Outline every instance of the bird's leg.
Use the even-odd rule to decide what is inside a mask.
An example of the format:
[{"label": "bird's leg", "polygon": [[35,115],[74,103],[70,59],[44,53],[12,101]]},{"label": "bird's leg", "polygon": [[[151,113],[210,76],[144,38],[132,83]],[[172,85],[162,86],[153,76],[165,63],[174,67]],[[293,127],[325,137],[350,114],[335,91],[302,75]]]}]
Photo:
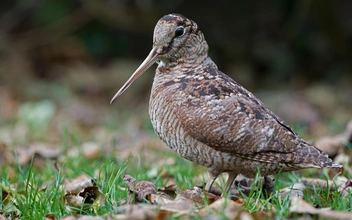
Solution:
[{"label": "bird's leg", "polygon": [[234,181],[237,175],[237,173],[233,172],[229,172],[228,174],[228,178],[227,180],[225,190],[223,194],[222,192],[222,196],[221,194],[222,198],[224,194],[225,193],[229,194],[229,192]]},{"label": "bird's leg", "polygon": [[210,178],[207,182],[205,186],[205,190],[209,192],[210,189],[218,176],[218,175],[213,174],[209,172],[210,174]]}]

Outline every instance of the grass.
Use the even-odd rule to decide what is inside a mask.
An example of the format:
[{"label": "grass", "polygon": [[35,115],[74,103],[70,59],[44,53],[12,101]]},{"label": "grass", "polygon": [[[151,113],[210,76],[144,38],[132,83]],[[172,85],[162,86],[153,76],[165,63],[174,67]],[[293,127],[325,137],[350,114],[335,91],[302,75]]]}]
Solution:
[{"label": "grass", "polygon": [[[158,141],[152,131],[148,120],[143,120],[141,131],[147,129],[144,135],[146,141],[139,142],[132,137],[127,138],[123,135],[129,136],[124,130],[125,126],[114,127],[109,120],[103,119],[107,124],[98,125],[103,137],[98,137],[95,128],[84,129],[75,123],[70,122],[57,130],[57,137],[51,137],[55,117],[52,113],[52,106],[46,102],[36,110],[40,113],[40,108],[50,108],[42,124],[32,123],[36,116],[26,116],[26,111],[31,112],[31,106],[26,105],[26,109],[22,111],[20,116],[16,121],[0,127],[14,133],[19,125],[30,127],[24,137],[17,140],[13,139],[6,144],[12,154],[19,144],[29,147],[36,141],[55,143],[63,148],[63,153],[56,161],[56,166],[54,160],[42,158],[35,156],[30,163],[20,166],[18,161],[6,161],[0,170],[0,186],[1,196],[0,213],[8,217],[17,216],[23,219],[43,219],[48,213],[52,213],[57,219],[64,216],[78,214],[102,216],[115,213],[115,209],[126,201],[128,192],[124,189],[128,186],[123,182],[122,177],[125,172],[140,180],[147,180],[153,182],[156,187],[164,187],[169,184],[174,183],[182,189],[188,189],[200,184],[206,179],[206,169],[183,159]],[[277,194],[280,189],[290,186],[297,182],[301,176],[328,179],[327,171],[317,170],[306,170],[301,172],[283,173],[277,177],[274,193],[268,198],[263,198],[263,191],[252,190],[249,196],[243,195],[244,208],[251,213],[263,211],[271,213],[275,210],[275,219],[287,218],[290,214],[289,210],[290,204],[289,198],[283,199]],[[105,204],[94,204],[87,207],[69,208],[64,201],[65,192],[62,187],[65,181],[73,179],[82,174],[90,175],[105,197]],[[350,211],[352,206],[352,195],[342,196],[339,192],[318,188],[308,189],[304,190],[306,201],[316,207],[330,207],[335,210]],[[87,141],[92,141],[101,144],[101,151],[92,159],[86,157],[80,146]],[[118,139],[124,139],[136,141],[139,146],[138,150],[118,147],[123,144],[116,140],[115,134],[119,134]],[[219,217],[225,219],[224,210],[219,210]],[[76,149],[78,154],[69,155],[72,149]],[[171,218],[183,218],[177,214],[169,216]],[[133,152],[128,156],[120,156],[127,152]],[[256,184],[259,180],[259,175],[253,180]],[[195,212],[193,219],[199,218]],[[43,124],[47,129],[41,128]]]},{"label": "grass", "polygon": [[[140,180],[150,180],[158,187],[163,187],[169,182],[160,175],[150,179],[147,174],[150,168],[138,166],[130,166],[130,163],[134,164],[136,158],[131,158],[126,164],[120,164],[114,161],[94,162],[74,159],[74,163],[66,162],[60,174],[52,165],[52,161],[47,161],[47,165],[45,169],[41,171],[34,169],[32,163],[22,168],[18,166],[18,175],[15,179],[9,180],[4,170],[1,173],[0,183],[2,188],[10,188],[11,184],[22,183],[17,186],[16,191],[11,191],[15,203],[13,208],[17,208],[23,219],[42,219],[47,213],[52,213],[57,217],[73,214],[98,215],[103,215],[109,213],[114,213],[114,207],[120,206],[119,201],[123,198],[127,198],[127,191],[119,189],[119,186],[127,187],[122,181],[122,175],[126,172],[134,176]],[[107,198],[103,207],[92,207],[89,209],[68,210],[62,200],[64,192],[60,187],[63,182],[63,175],[66,169],[71,170],[71,174],[66,178],[73,177],[79,174],[86,173],[93,176],[98,167],[99,174],[96,183]],[[277,219],[287,217],[289,213],[288,209],[290,204],[288,199],[282,199],[275,197],[275,193],[270,197],[266,199],[262,199],[262,190],[256,192],[253,190],[249,196],[244,196],[244,207],[250,212],[258,212],[264,209],[266,211],[271,212],[274,206]],[[308,202],[318,207],[330,207],[336,210],[342,210],[351,211],[352,194],[345,198],[338,191],[331,192],[325,189],[314,188],[305,190],[305,197]],[[194,173],[191,172],[193,165],[189,163],[178,163],[177,167],[170,168],[167,172],[175,178],[175,183],[184,189],[190,188],[200,182],[193,182]],[[286,178],[293,180],[290,176],[297,174],[285,173],[280,176],[277,187],[279,189],[284,186],[295,183],[288,181],[281,181]],[[51,182],[42,190],[39,186],[48,180]],[[6,209],[3,204],[0,209],[6,213]]]}]

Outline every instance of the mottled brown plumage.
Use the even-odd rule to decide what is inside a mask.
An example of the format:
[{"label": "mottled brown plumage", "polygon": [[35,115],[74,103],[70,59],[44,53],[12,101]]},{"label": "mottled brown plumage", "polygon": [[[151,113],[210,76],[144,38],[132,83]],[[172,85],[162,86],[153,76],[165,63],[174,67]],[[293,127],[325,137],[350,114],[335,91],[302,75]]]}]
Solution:
[{"label": "mottled brown plumage", "polygon": [[180,14],[171,14],[165,16],[158,21],[154,31],[153,49],[146,59],[121,89],[117,92],[112,101],[119,96],[144,72],[154,63],[158,62],[150,99],[149,113],[156,133],[169,147],[188,160],[205,166],[210,173],[211,177],[206,186],[208,190],[219,174],[227,172],[229,176],[225,191],[229,190],[233,181],[238,174],[242,174],[248,177],[254,177],[259,167],[262,176],[271,175],[280,171],[289,171],[312,167],[319,168],[326,167],[339,168],[343,167],[332,162],[325,153],[306,142],[282,120],[270,110],[258,99],[251,93],[225,74],[218,70],[217,66],[208,56],[208,46],[196,23]]}]

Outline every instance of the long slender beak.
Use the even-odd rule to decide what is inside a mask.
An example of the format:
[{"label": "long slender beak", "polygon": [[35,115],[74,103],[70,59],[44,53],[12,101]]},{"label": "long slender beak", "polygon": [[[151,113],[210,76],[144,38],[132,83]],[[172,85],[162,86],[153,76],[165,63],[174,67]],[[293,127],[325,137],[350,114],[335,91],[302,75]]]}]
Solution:
[{"label": "long slender beak", "polygon": [[110,103],[111,105],[114,101],[114,100],[118,98],[124,91],[128,89],[131,84],[157,61],[158,57],[158,53],[156,52],[156,48],[154,47],[151,51],[147,57],[143,62],[138,68],[127,81],[114,96],[111,100]]}]

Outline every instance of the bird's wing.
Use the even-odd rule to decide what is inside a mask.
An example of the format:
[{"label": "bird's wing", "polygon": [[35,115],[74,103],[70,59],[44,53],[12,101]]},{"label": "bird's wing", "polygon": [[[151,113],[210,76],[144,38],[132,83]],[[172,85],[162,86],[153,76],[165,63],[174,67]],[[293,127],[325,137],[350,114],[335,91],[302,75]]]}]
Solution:
[{"label": "bird's wing", "polygon": [[[187,94],[182,101],[177,101],[178,105],[174,109],[185,132],[197,140],[216,150],[235,154],[250,159],[255,159],[259,154],[266,153],[274,154],[278,153],[285,154],[289,154],[296,151],[299,138],[293,130],[272,112],[267,108],[255,97],[249,92],[226,75],[217,70],[218,75],[214,78],[201,77],[202,82],[196,86],[196,81],[190,83],[194,86],[183,86],[185,89],[184,94]],[[290,157],[282,159],[287,162],[293,162]]]}]

